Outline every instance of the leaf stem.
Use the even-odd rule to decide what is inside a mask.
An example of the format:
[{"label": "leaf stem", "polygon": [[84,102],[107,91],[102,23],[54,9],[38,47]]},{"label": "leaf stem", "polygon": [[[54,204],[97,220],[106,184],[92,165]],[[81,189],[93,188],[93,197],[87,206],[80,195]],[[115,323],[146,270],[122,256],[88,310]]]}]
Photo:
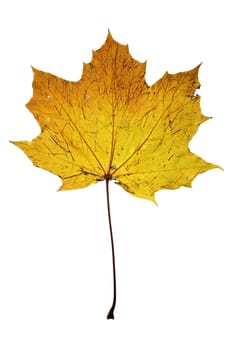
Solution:
[{"label": "leaf stem", "polygon": [[114,244],[111,219],[110,209],[109,190],[109,178],[106,178],[106,189],[107,203],[107,207],[109,224],[111,243],[112,256],[113,274],[113,300],[112,305],[107,315],[107,319],[114,319],[114,311],[116,304],[116,276],[115,259]]}]

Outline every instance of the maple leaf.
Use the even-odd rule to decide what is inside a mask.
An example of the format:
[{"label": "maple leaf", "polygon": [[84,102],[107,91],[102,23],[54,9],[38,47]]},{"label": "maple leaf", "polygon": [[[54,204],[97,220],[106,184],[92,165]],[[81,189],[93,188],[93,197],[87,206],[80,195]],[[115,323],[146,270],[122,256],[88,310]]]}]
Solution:
[{"label": "maple leaf", "polygon": [[[189,71],[175,74],[165,73],[163,77],[152,86],[148,86],[145,80],[146,64],[136,61],[129,53],[128,46],[117,43],[109,33],[104,45],[93,53],[92,62],[84,64],[82,78],[77,82],[71,82],[33,68],[34,75],[33,88],[33,96],[26,107],[33,113],[41,128],[41,134],[31,141],[12,142],[22,149],[32,161],[34,165],[47,170],[59,176],[62,180],[61,190],[79,189],[102,180],[106,181],[108,212],[110,217],[108,182],[113,180],[128,192],[136,196],[154,201],[154,193],[161,189],[176,189],[182,186],[190,187],[193,180],[197,175],[218,166],[207,162],[190,151],[188,145],[200,124],[208,119],[201,113],[200,98],[195,92],[200,86],[198,75],[199,66]],[[111,220],[110,226],[114,271],[114,301],[107,318],[114,318],[113,314],[116,301],[116,286],[114,253]]]}]

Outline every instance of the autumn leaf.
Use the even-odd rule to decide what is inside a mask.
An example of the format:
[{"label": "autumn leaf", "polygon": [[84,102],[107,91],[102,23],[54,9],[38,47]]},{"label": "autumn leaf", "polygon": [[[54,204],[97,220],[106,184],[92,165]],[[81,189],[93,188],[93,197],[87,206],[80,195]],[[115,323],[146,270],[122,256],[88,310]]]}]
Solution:
[{"label": "autumn leaf", "polygon": [[[78,189],[105,180],[106,184],[108,205],[109,211],[109,181],[113,180],[128,192],[135,196],[155,201],[154,193],[161,189],[176,189],[182,186],[190,187],[193,180],[197,175],[219,166],[207,162],[190,151],[188,144],[198,129],[199,125],[208,119],[201,113],[200,98],[195,92],[200,86],[198,78],[199,66],[189,71],[175,74],[166,73],[155,85],[148,86],[145,80],[146,64],[137,61],[129,55],[128,46],[117,43],[109,33],[105,43],[99,50],[93,51],[92,62],[84,64],[82,78],[76,82],[71,82],[33,68],[34,75],[33,88],[33,96],[27,105],[41,127],[41,134],[31,141],[12,142],[25,152],[35,166],[45,169],[59,176],[63,182],[59,190],[69,190]],[[113,251],[114,279],[114,302],[107,318],[112,318],[116,300],[116,284],[114,255]],[[111,229],[111,241],[113,249],[113,238]]]}]

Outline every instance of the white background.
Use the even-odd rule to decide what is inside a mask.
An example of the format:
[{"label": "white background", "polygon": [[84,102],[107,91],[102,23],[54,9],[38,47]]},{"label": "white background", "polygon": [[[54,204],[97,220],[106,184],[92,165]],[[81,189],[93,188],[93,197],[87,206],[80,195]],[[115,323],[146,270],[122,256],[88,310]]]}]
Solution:
[{"label": "white background", "polygon": [[[8,0],[0,4],[0,186],[0,350],[75,350],[109,349],[184,350],[232,350],[232,300],[231,149],[231,18],[230,1],[125,1],[69,1],[27,1]],[[112,183],[110,189],[117,264],[118,298],[114,321],[105,319],[112,300],[112,281],[111,256],[104,183],[76,191],[57,192],[61,179],[45,171],[34,167],[24,154],[8,140],[30,140],[39,133],[39,127],[24,105],[32,95],[32,74],[30,65],[70,80],[77,80],[81,77],[82,63],[91,61],[91,50],[99,48],[105,41],[108,27],[116,41],[124,44],[128,43],[131,54],[138,60],[147,62],[146,80],[150,85],[167,71],[174,73],[190,69],[203,62],[200,72],[202,112],[214,118],[202,125],[190,145],[190,149],[208,161],[221,165],[225,171],[213,170],[196,178],[191,189],[182,188],[175,191],[160,191],[156,196],[158,208],[151,202],[133,197]]]}]

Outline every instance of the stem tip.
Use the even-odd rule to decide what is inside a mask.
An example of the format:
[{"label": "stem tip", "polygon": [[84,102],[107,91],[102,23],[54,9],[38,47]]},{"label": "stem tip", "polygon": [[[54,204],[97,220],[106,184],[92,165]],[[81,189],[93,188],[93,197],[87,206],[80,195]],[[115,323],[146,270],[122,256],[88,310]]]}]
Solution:
[{"label": "stem tip", "polygon": [[108,313],[107,315],[107,319],[114,319],[114,310],[111,308]]}]

